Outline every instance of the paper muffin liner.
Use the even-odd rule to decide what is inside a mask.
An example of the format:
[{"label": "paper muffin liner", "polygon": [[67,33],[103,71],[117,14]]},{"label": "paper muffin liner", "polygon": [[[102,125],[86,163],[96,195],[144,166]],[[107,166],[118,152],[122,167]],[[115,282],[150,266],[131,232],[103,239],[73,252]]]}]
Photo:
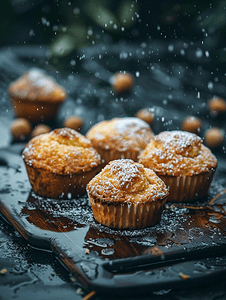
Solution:
[{"label": "paper muffin liner", "polygon": [[43,169],[37,169],[30,166],[25,163],[28,175],[32,188],[38,195],[49,198],[58,199],[64,199],[73,198],[82,195],[86,192],[86,186],[91,179],[95,176],[99,169],[96,168],[82,174],[66,175],[61,175],[49,172]]},{"label": "paper muffin liner", "polygon": [[13,108],[16,116],[18,117],[25,118],[31,121],[32,122],[38,122],[44,120],[51,120],[55,117],[62,102],[58,101],[59,102],[49,101],[32,101],[24,99],[20,100],[19,99],[11,98]]},{"label": "paper muffin liner", "polygon": [[111,228],[118,229],[135,229],[144,228],[149,226],[153,226],[160,221],[163,209],[167,200],[167,197],[154,201],[142,203],[134,202],[127,203],[115,202],[104,202],[98,199],[94,199],[88,192],[88,194],[94,217],[101,224]]},{"label": "paper muffin liner", "polygon": [[103,167],[109,163],[110,161],[118,159],[131,159],[136,162],[138,161],[138,155],[139,155],[138,151],[131,151],[133,150],[124,151],[108,150],[97,148],[99,149],[96,149],[101,156],[102,162],[102,167]]},{"label": "paper muffin liner", "polygon": [[204,197],[207,193],[211,184],[216,169],[212,168],[209,172],[203,173],[197,175],[176,177],[177,176],[158,175],[165,183],[170,189],[169,191],[168,202],[191,202]]}]

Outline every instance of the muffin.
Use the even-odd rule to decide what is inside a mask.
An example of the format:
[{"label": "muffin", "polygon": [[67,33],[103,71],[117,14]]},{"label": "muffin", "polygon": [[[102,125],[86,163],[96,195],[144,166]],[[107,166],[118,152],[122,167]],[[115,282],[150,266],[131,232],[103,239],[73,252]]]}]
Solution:
[{"label": "muffin", "polygon": [[157,176],[153,170],[144,168],[144,166],[129,159],[121,159],[112,161],[102,169],[102,171],[93,178],[87,185],[87,190],[94,217],[98,222],[111,228],[120,229],[124,229],[128,228],[135,229],[153,226],[160,221],[162,212],[166,203],[168,194],[168,189],[162,180]]},{"label": "muffin", "polygon": [[183,131],[165,131],[154,137],[140,156],[139,161],[141,163],[147,168],[154,170],[159,177],[170,187],[168,201],[180,202],[191,201],[204,197],[207,193],[213,178],[217,165],[217,161],[215,157],[207,147],[202,144],[202,139],[195,134]]},{"label": "muffin", "polygon": [[94,148],[100,153],[104,167],[109,161],[116,159],[127,158],[132,160],[137,161],[140,153],[146,146],[150,142],[154,135],[149,125],[141,119],[133,117],[127,117],[125,118],[115,118],[111,120],[105,121],[100,122],[95,125],[87,132],[86,136],[91,142]]},{"label": "muffin", "polygon": [[36,68],[32,68],[15,81],[11,83],[8,90],[12,103],[14,111],[16,116],[28,119],[32,122],[38,122],[44,120],[44,121],[51,120],[54,118],[60,106],[66,97],[66,93],[64,89],[56,83],[54,79],[46,74],[43,70]]},{"label": "muffin", "polygon": [[94,148],[92,148],[90,141],[76,131],[68,128],[61,129],[56,129],[48,133],[40,135],[30,140],[24,150],[22,155],[27,171],[30,182],[33,189],[40,196],[51,198],[66,198],[75,197],[84,194],[86,190],[86,184],[95,176],[99,169],[100,161],[100,157]]}]

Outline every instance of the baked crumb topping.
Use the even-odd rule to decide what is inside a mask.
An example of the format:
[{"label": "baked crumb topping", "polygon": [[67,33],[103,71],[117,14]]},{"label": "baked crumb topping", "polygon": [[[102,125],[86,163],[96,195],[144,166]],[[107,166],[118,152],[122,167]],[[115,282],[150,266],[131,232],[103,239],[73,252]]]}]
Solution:
[{"label": "baked crumb topping", "polygon": [[76,131],[68,128],[63,128],[61,129],[56,129],[49,133],[38,136],[34,138],[30,141],[26,147],[23,152],[23,156],[24,160],[27,164],[36,168],[45,169],[51,172],[64,175],[69,174],[80,173],[88,171],[96,167],[100,164],[100,157],[96,150],[91,146],[91,142],[82,135]]},{"label": "baked crumb topping", "polygon": [[105,202],[114,202],[112,201],[121,202],[146,202],[155,201],[163,198],[168,195],[168,190],[166,186],[162,180],[156,175],[154,171],[145,168],[140,164],[133,161],[129,159],[121,159],[112,161],[97,175],[91,180],[87,186],[87,192],[92,194],[92,196]]},{"label": "baked crumb topping", "polygon": [[202,173],[207,172],[212,168],[215,168],[217,165],[217,161],[215,157],[207,147],[202,144],[202,139],[195,134],[183,131],[166,131],[155,136],[153,140],[148,144],[145,150],[141,153],[139,161],[141,163],[146,167],[152,169],[160,175],[165,175],[180,176],[187,175],[189,176]]}]

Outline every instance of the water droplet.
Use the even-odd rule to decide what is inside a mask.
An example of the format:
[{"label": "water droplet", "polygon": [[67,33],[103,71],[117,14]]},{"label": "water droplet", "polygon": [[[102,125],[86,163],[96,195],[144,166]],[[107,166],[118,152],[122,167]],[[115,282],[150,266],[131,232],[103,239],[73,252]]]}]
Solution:
[{"label": "water droplet", "polygon": [[113,255],[114,253],[114,249],[112,248],[105,248],[107,249],[102,249],[101,252],[101,254],[106,255]]}]

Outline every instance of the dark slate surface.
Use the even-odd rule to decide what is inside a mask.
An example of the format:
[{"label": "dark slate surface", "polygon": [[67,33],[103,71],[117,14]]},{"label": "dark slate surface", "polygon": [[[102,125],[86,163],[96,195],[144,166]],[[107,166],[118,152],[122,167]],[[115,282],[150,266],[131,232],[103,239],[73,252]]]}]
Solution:
[{"label": "dark slate surface", "polygon": [[[224,66],[217,63],[208,53],[200,49],[198,45],[187,42],[173,42],[167,41],[166,43],[158,42],[143,43],[139,45],[128,45],[121,43],[114,45],[100,45],[86,49],[80,53],[74,53],[64,59],[59,60],[57,64],[53,61],[45,47],[14,47],[0,50],[0,147],[10,146],[17,152],[19,146],[12,141],[9,128],[14,116],[6,89],[11,82],[32,66],[37,66],[43,68],[68,90],[68,98],[62,107],[55,122],[50,124],[53,128],[62,126],[63,119],[72,114],[77,114],[84,118],[85,122],[82,133],[86,132],[95,122],[118,116],[133,116],[136,111],[143,107],[153,107],[156,115],[156,119],[152,129],[156,133],[168,129],[178,129],[184,117],[191,114],[199,117],[203,123],[203,127],[200,133],[202,137],[206,129],[212,126],[217,126],[226,130],[225,116],[215,118],[211,117],[206,105],[209,99],[214,95],[225,97],[226,91],[225,83]],[[0,269],[6,268],[8,272],[4,275],[0,275],[0,299],[47,299],[61,299],[65,297],[69,299],[81,299],[86,293],[85,289],[80,295],[80,286],[78,282],[72,282],[71,277],[55,259],[51,253],[46,253],[30,248],[18,234],[1,217],[0,222]],[[182,290],[160,291],[143,299],[226,299],[225,278],[221,281],[192,290]],[[109,82],[112,75],[119,70],[128,70],[134,75],[135,81],[133,89],[130,93],[120,96],[114,95]],[[214,151],[219,161],[218,171],[224,181],[226,171],[225,142],[220,148]]]}]

